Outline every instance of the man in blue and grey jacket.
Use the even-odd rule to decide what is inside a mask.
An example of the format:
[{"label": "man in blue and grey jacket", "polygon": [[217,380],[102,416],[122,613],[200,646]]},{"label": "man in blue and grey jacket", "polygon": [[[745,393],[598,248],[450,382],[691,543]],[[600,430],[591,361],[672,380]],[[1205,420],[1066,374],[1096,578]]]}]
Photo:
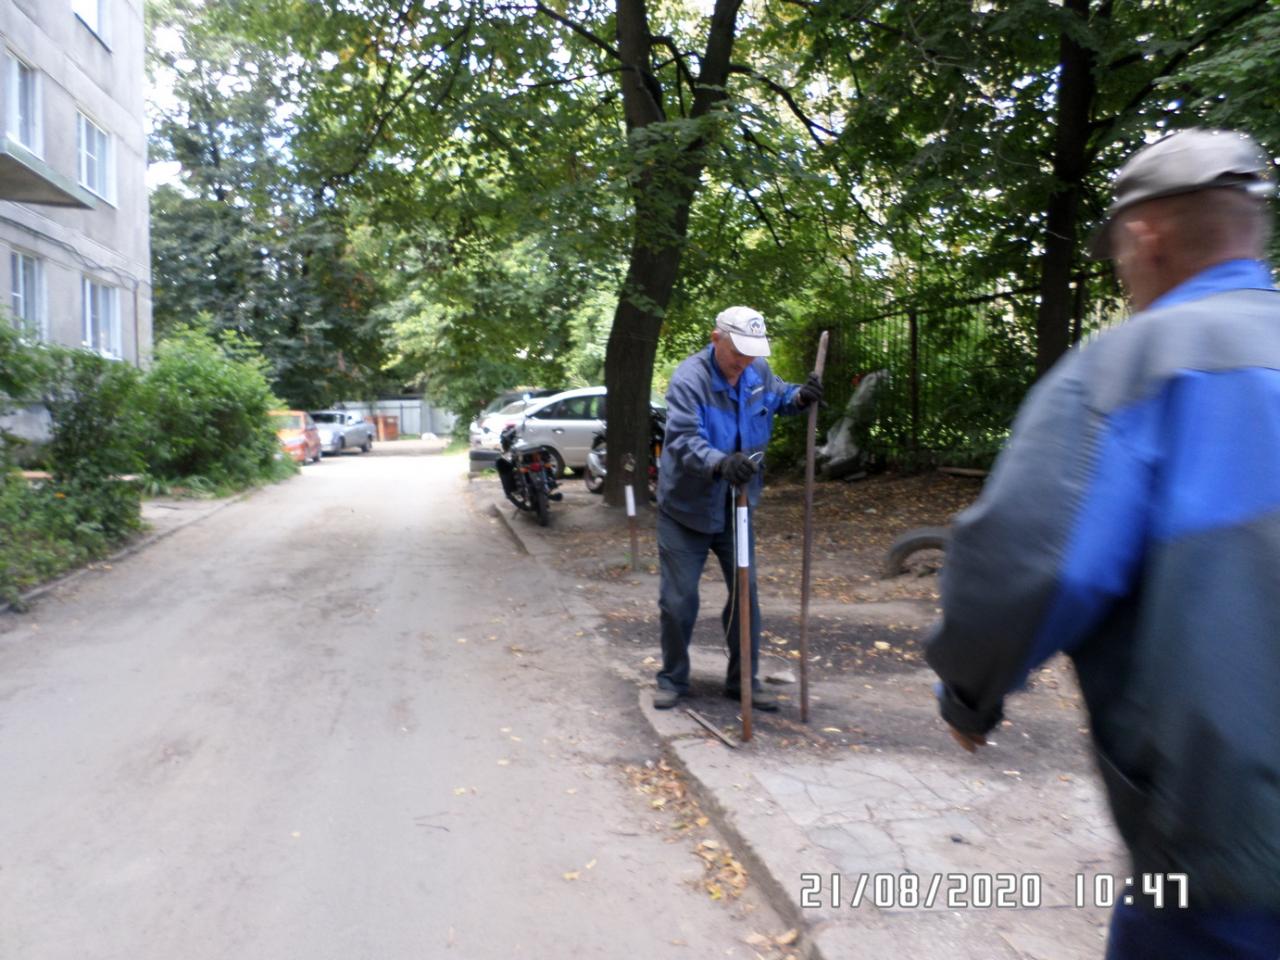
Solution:
[{"label": "man in blue and grey jacket", "polygon": [[[659,474],[657,531],[660,561],[660,612],[663,665],[657,676],[654,707],[669,710],[690,688],[689,645],[699,609],[699,582],[709,552],[716,554],[730,595],[720,619],[730,648],[724,693],[732,699],[740,698],[740,679],[732,490],[745,484],[751,509],[758,505],[763,483],[758,464],[769,441],[774,413],[795,414],[821,399],[821,385],[815,374],[803,385],[789,384],[773,374],[765,358],[770,354],[764,318],[750,307],[730,307],[717,315],[710,346],[683,361],[672,376],[666,397],[668,414]],[[750,601],[753,691],[760,690],[757,677],[760,623],[754,560],[754,527],[751,523]],[[778,710],[777,700],[761,692],[753,694],[753,708],[768,712]]]},{"label": "man in blue and grey jacket", "polygon": [[[940,676],[941,714],[962,746],[974,751],[1002,718],[1005,696],[1048,656],[1063,650],[1075,661],[1110,808],[1132,858],[1132,904],[1120,903],[1113,917],[1107,956],[1113,960],[1280,957],[1280,298],[1263,257],[1273,218],[1266,205],[1271,164],[1249,137],[1229,132],[1186,129],[1141,150],[1122,169],[1094,254],[1112,259],[1136,311],[1129,321],[1065,356],[1033,389],[979,501],[957,519],[943,577],[943,619],[927,647],[927,659]],[[1164,906],[1141,895],[1172,874],[1186,877],[1165,887]],[[1178,897],[1185,886],[1190,906],[1179,910]]]}]

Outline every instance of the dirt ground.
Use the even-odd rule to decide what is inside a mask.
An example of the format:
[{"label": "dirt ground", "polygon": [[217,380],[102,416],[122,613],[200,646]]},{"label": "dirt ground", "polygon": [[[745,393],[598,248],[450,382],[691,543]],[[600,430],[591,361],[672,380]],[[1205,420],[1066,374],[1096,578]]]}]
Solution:
[{"label": "dirt ground", "polygon": [[[932,472],[912,475],[883,474],[859,481],[817,483],[814,500],[811,604],[829,600],[841,603],[898,599],[937,599],[935,574],[942,559],[935,553],[916,554],[905,575],[882,581],[880,574],[887,548],[901,534],[916,527],[946,525],[954,515],[972,502],[981,490],[981,480]],[[561,485],[567,499],[553,510],[552,540],[575,573],[596,580],[619,579],[630,572],[622,511],[603,507],[597,511],[583,511],[592,502],[602,504],[601,498],[586,493],[580,481],[570,477]],[[803,542],[803,484],[792,480],[770,481],[756,516],[758,578],[772,601],[799,605]],[[640,553],[645,570],[656,574],[656,547],[653,534],[654,515],[651,508],[640,519]]]},{"label": "dirt ground", "polygon": [[[857,481],[820,483],[815,490],[813,566],[808,633],[811,679],[840,682],[864,690],[869,683],[884,691],[911,688],[924,664],[921,646],[939,611],[939,573],[944,557],[937,551],[914,554],[902,575],[883,580],[881,573],[888,546],[905,531],[918,527],[944,525],[979,495],[982,480],[933,472],[908,475],[884,474]],[[580,480],[570,477],[562,483],[563,501],[553,505],[551,526],[542,530],[526,516],[512,517],[516,524],[529,524],[528,535],[553,549],[560,567],[602,615],[601,631],[641,677],[655,670],[658,629],[655,511],[643,509],[639,522],[639,572],[632,572],[625,511],[604,506],[601,497],[588,494]],[[770,481],[756,516],[758,573],[764,624],[761,676],[791,678],[773,687],[782,700],[799,698],[795,678],[800,657],[800,594],[803,542],[803,484],[786,479]],[[831,717],[832,723],[800,725],[784,713],[761,718],[776,734],[775,745],[846,749],[877,744],[868,724]],[[718,565],[709,561],[702,587],[703,615],[694,633],[694,647],[701,651],[721,649],[723,642],[716,617],[725,596]],[[1066,661],[1055,660],[1032,678],[1029,688],[1039,687],[1060,708],[1074,715],[1079,699]],[[726,729],[735,725],[736,707],[696,677],[694,690],[700,710]]]}]

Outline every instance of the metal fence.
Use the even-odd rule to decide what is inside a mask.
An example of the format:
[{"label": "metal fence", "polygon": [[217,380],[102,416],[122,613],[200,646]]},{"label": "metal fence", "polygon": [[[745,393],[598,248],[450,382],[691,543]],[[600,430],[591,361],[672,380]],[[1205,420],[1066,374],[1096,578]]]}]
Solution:
[{"label": "metal fence", "polygon": [[[853,387],[863,378],[880,370],[869,416],[858,428],[860,445],[872,458],[898,464],[945,463],[960,466],[986,466],[1000,449],[1018,407],[1034,378],[1036,290],[1015,290],[930,301],[865,303],[863,315],[845,327],[836,362]],[[1111,323],[1120,315],[1116,298],[1110,295],[1077,301],[1072,339],[1086,337]]]}]

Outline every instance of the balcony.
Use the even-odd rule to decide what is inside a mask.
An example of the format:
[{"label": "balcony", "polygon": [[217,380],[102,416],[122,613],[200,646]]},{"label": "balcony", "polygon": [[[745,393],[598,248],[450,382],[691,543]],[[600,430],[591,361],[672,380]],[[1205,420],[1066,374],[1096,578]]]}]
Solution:
[{"label": "balcony", "polygon": [[85,209],[95,209],[96,201],[92,194],[55,170],[20,143],[7,136],[0,136],[0,200]]}]

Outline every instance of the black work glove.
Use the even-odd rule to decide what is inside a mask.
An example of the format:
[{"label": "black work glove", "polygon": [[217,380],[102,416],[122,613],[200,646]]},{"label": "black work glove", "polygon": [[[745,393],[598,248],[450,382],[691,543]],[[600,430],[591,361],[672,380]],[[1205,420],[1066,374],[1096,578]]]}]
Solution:
[{"label": "black work glove", "polygon": [[718,473],[735,486],[740,486],[748,482],[756,471],[756,466],[744,452],[735,452],[725,457],[717,467]]},{"label": "black work glove", "polygon": [[811,372],[805,383],[801,385],[797,394],[798,406],[805,409],[814,403],[821,403],[823,395],[823,387],[817,372]]}]

